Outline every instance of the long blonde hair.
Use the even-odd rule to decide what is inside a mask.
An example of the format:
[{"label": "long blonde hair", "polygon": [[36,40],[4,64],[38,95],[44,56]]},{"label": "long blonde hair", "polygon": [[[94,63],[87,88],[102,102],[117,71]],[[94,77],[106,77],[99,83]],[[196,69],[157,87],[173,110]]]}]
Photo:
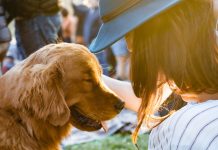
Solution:
[{"label": "long blonde hair", "polygon": [[133,134],[133,141],[136,142],[138,132],[144,120],[149,127],[149,122],[157,121],[159,123],[167,117],[159,118],[153,116],[154,113],[161,104],[160,96],[162,95],[159,85],[159,80],[161,76],[164,76],[164,82],[170,84],[175,84],[181,92],[188,92],[199,93],[203,92],[210,93],[218,93],[218,50],[216,45],[215,26],[215,18],[213,12],[213,4],[211,0],[183,0],[178,5],[173,7],[131,31],[131,38],[133,43],[131,61],[131,81],[135,94],[143,100],[138,115],[138,124],[134,133]]}]

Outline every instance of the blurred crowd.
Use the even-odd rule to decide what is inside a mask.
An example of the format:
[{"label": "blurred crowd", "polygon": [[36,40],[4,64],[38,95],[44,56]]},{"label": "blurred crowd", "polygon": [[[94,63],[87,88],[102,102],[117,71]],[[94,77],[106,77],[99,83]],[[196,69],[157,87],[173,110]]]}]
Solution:
[{"label": "blurred crowd", "polygon": [[[62,42],[83,44],[88,47],[97,35],[97,33],[102,23],[99,13],[98,0],[27,0],[0,0],[0,26],[3,26],[0,30],[0,42],[2,46],[0,51],[1,73],[3,74],[13,67],[17,62],[21,61],[40,48],[48,44]],[[101,64],[104,74],[120,80],[129,80],[129,53],[126,44],[125,39],[121,39],[110,47],[107,48],[103,51],[95,54]],[[8,24],[10,24],[10,29],[8,28]]]}]

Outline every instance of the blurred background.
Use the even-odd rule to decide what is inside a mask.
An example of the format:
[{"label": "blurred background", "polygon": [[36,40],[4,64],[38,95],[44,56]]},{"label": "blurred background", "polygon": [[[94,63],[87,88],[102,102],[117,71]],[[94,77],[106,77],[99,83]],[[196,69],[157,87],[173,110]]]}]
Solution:
[{"label": "blurred background", "polygon": [[[3,68],[2,73],[4,73],[8,70],[15,64],[28,56],[33,52],[48,43],[53,43],[54,40],[51,39],[55,37],[58,42],[76,43],[84,45],[88,47],[92,41],[96,36],[99,29],[102,23],[99,15],[98,0],[60,0],[61,9],[56,16],[47,16],[43,18],[39,18],[39,16],[30,17],[31,19],[26,20],[26,18],[22,19],[19,17],[15,17],[9,24],[10,31],[12,35],[12,39],[10,43],[10,46],[5,59],[2,64],[3,64]],[[122,39],[112,45],[112,46],[97,54],[96,55],[102,67],[104,74],[120,80],[129,80],[129,59],[130,55],[127,49],[125,40]],[[39,22],[42,20],[49,20],[43,24],[49,28],[54,28],[55,25],[55,34],[58,34],[52,37],[48,37],[48,41],[44,42],[40,42],[44,40],[40,39],[42,35],[38,35],[32,42],[27,36],[32,35],[35,33],[39,34],[37,30],[42,30],[42,33],[47,34],[47,31],[41,27]],[[35,31],[29,31],[33,28],[40,28]],[[57,23],[58,17],[60,18],[60,23]],[[30,23],[35,25],[30,26]]]}]

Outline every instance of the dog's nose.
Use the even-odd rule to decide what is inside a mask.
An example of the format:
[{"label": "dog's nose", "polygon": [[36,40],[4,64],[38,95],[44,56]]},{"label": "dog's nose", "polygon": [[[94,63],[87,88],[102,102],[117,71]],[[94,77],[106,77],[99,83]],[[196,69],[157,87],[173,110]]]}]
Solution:
[{"label": "dog's nose", "polygon": [[120,101],[118,101],[114,106],[117,111],[121,111],[124,107],[124,102]]}]

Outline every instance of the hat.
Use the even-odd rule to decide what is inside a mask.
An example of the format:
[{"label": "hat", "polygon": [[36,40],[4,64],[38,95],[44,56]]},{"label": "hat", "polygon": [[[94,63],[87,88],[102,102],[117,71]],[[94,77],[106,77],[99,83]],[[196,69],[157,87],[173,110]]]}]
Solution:
[{"label": "hat", "polygon": [[130,31],[143,23],[153,17],[167,9],[182,1],[183,0],[100,0],[99,4],[100,8],[100,15],[103,22],[102,26],[101,26],[97,36],[92,42],[89,48],[91,52],[95,53],[99,52],[115,42],[121,38],[127,33]]}]

